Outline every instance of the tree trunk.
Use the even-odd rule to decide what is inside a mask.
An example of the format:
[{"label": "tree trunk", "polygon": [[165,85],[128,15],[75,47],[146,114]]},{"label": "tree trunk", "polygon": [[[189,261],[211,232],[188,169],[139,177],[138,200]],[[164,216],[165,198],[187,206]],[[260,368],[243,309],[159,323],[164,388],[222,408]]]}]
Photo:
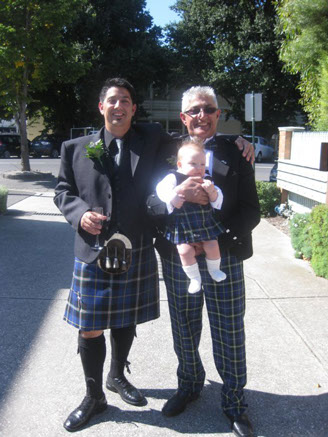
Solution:
[{"label": "tree trunk", "polygon": [[28,144],[27,139],[27,133],[26,112],[26,103],[22,103],[20,106],[20,124],[21,146],[21,165],[22,171],[30,171],[29,154]]},{"label": "tree trunk", "polygon": [[22,171],[30,171],[29,154],[27,138],[27,125],[26,120],[27,98],[27,68],[26,64],[24,69],[23,86],[23,90],[21,98],[18,97],[19,107],[19,124],[21,140],[21,165]]}]

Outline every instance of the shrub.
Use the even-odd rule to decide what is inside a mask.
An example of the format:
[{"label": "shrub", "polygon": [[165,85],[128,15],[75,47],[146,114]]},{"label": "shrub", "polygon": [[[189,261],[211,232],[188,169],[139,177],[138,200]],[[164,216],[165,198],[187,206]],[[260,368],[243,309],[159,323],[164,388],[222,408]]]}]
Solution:
[{"label": "shrub", "polygon": [[276,214],[273,208],[277,205],[280,204],[281,194],[279,189],[275,183],[266,182],[260,181],[256,181],[256,186],[259,199],[260,206],[261,212],[261,216],[264,217],[275,216]]},{"label": "shrub", "polygon": [[7,209],[7,204],[8,190],[6,187],[2,186],[0,186],[0,213],[5,213]]},{"label": "shrub", "polygon": [[310,229],[309,233],[312,247],[312,255],[311,264],[315,273],[319,276],[323,277],[328,278],[328,206],[323,204],[315,207],[311,212]]},{"label": "shrub", "polygon": [[295,251],[295,258],[302,258],[311,259],[312,253],[312,246],[310,237],[309,233],[310,229],[310,213],[305,213],[303,214],[295,214],[291,220],[289,224],[291,236],[291,243]]}]

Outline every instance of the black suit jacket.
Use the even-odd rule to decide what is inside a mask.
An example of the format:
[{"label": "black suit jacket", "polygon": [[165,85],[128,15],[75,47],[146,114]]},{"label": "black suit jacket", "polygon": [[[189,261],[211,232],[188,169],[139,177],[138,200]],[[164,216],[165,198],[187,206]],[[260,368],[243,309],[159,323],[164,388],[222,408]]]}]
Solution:
[{"label": "black suit jacket", "polygon": [[[220,245],[221,251],[229,250],[231,254],[235,255],[244,260],[252,256],[253,252],[251,231],[256,227],[260,220],[260,209],[256,189],[254,173],[252,165],[246,161],[235,144],[236,136],[230,136],[216,135],[215,139],[216,143],[216,150],[213,151],[213,180],[216,185],[221,188],[224,198],[221,210],[214,210],[215,217],[222,222],[227,231],[218,237],[218,241]],[[156,243],[156,247],[162,257],[167,257],[174,247],[159,234]]]},{"label": "black suit jacket", "polygon": [[[111,171],[110,165],[96,159],[92,160],[86,157],[86,151],[85,146],[90,143],[104,138],[104,127],[99,133],[70,140],[63,143],[61,150],[61,162],[55,194],[54,202],[70,224],[76,231],[74,251],[76,256],[83,261],[89,263],[95,260],[98,253],[91,248],[95,242],[95,237],[83,230],[80,226],[80,220],[84,213],[96,206],[102,206],[105,215],[110,215],[112,210],[112,189],[110,181]],[[162,155],[171,139],[157,123],[151,124],[135,124],[131,129],[129,140],[130,149],[139,159],[133,177],[134,188],[140,205],[145,205],[145,199],[155,188],[157,181],[154,176],[162,174],[161,167],[165,161]]]}]

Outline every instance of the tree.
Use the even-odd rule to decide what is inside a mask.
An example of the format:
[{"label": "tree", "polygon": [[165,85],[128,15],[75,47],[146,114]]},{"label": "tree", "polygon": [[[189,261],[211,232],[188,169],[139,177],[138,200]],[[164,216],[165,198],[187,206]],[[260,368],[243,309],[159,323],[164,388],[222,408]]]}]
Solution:
[{"label": "tree", "polygon": [[161,29],[153,25],[151,15],[145,10],[146,4],[145,0],[96,0],[86,3],[83,10],[69,28],[65,36],[70,43],[77,42],[84,50],[83,58],[91,63],[91,69],[72,86],[54,84],[37,97],[44,102],[43,115],[48,127],[67,134],[71,126],[99,126],[102,122],[98,109],[98,100],[99,88],[108,77],[124,77],[134,84],[138,92],[144,92],[151,83],[160,84],[167,80],[170,67],[168,49],[160,46]]},{"label": "tree", "polygon": [[1,0],[0,5],[0,103],[5,106],[8,112],[14,115],[21,134],[22,170],[30,170],[27,141],[26,118],[28,107],[33,102],[33,92],[44,90],[54,79],[62,83],[69,83],[74,81],[83,74],[87,65],[80,62],[80,55],[81,49],[77,44],[73,45],[66,44],[64,36],[68,25],[74,18],[84,0]]},{"label": "tree", "polygon": [[318,130],[328,130],[328,73],[328,5],[327,0],[281,0],[276,2],[277,11],[279,18],[279,22],[277,26],[277,33],[282,35],[284,38],[280,51],[280,58],[286,63],[286,69],[292,73],[300,76],[298,87],[301,93],[302,97],[301,101],[305,110],[309,115],[309,119],[312,126]]},{"label": "tree", "polygon": [[185,87],[196,83],[211,84],[217,93],[226,99],[231,106],[231,111],[226,113],[226,117],[233,116],[242,122],[245,129],[250,129],[250,124],[244,121],[244,94],[253,91],[263,93],[263,121],[256,123],[256,131],[268,137],[275,133],[278,126],[296,122],[295,117],[301,109],[298,103],[300,95],[295,89],[294,76],[282,71],[283,64],[278,58],[281,37],[277,36],[274,30],[277,17],[271,0],[264,1],[256,0],[178,0],[173,9],[182,16],[182,21],[168,27],[167,32],[168,43],[174,52],[179,64],[175,71],[180,83]]}]

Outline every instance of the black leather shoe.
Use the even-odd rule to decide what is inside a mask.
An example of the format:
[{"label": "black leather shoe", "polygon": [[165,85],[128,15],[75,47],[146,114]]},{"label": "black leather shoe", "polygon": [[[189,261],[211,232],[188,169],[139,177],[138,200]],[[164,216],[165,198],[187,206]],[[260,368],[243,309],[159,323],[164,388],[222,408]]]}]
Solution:
[{"label": "black leather shoe", "polygon": [[230,421],[231,429],[234,435],[238,437],[254,437],[254,433],[253,430],[252,425],[248,417],[245,413],[238,416],[232,416],[227,413],[225,413],[229,420]]},{"label": "black leather shoe", "polygon": [[122,400],[129,404],[136,406],[143,406],[147,404],[147,401],[140,391],[129,382],[124,375],[118,377],[112,378],[108,374],[106,384],[107,389],[113,392],[117,393],[121,396]]},{"label": "black leather shoe", "polygon": [[107,407],[107,401],[104,395],[99,401],[87,395],[83,400],[81,404],[70,414],[64,423],[64,428],[68,431],[73,432],[78,430],[82,428],[90,419],[93,415],[103,412]]},{"label": "black leather shoe", "polygon": [[185,392],[179,389],[165,404],[162,410],[162,414],[167,417],[172,417],[178,415],[184,411],[188,403],[189,403],[195,400],[199,397],[199,393],[191,393]]}]

